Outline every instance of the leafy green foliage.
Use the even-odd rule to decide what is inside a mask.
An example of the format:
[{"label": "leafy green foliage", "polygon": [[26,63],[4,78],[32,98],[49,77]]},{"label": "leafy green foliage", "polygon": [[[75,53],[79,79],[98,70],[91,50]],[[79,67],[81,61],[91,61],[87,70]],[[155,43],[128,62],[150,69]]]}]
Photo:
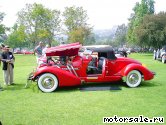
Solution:
[{"label": "leafy green foliage", "polygon": [[79,28],[72,30],[68,33],[69,37],[69,42],[79,42],[83,44],[84,43],[86,38],[89,36],[90,32],[91,31],[87,28],[83,27],[79,27]]},{"label": "leafy green foliage", "polygon": [[84,43],[85,41],[91,33],[92,28],[90,27],[89,26],[87,23],[88,18],[87,13],[84,9],[83,11],[83,7],[77,7],[74,6],[70,7],[66,7],[64,13],[63,11],[64,23],[67,29],[66,30],[68,37],[68,41],[70,42],[74,42],[79,41],[80,43]]},{"label": "leafy green foliage", "polygon": [[92,34],[88,35],[88,37],[86,37],[84,44],[85,45],[92,45],[96,44],[95,34],[94,33],[90,33]]},{"label": "leafy green foliage", "polygon": [[138,39],[138,43],[143,45],[146,46],[150,46],[156,48],[162,48],[160,47],[166,44],[166,14],[165,12],[161,12],[161,13],[153,15],[146,15],[143,19],[143,21],[140,26],[139,26],[135,29],[135,33],[136,33]]},{"label": "leafy green foliage", "polygon": [[132,13],[129,20],[130,22],[129,21],[129,26],[127,36],[127,40],[130,44],[131,43],[139,44],[136,36],[135,31],[136,27],[140,25],[142,23],[143,19],[143,17],[147,14],[153,14],[154,12],[154,0],[141,0],[141,3],[136,2],[138,3],[136,3],[134,8],[133,9],[134,13]]},{"label": "leafy green foliage", "polygon": [[[8,40],[5,42],[10,45],[12,46],[10,47],[18,47],[25,46],[31,47],[29,46],[34,46],[37,42],[42,41],[48,44],[50,44],[57,45],[57,41],[55,39],[56,35],[60,35],[61,34],[63,30],[61,27],[60,11],[56,10],[53,10],[46,8],[41,4],[33,3],[35,4],[26,4],[26,7],[19,11],[17,15],[18,15],[17,23],[16,24],[9,35]],[[89,44],[93,42],[94,41],[91,31],[92,31],[92,28],[86,23],[88,19],[87,13],[82,7],[78,7],[72,6],[74,7],[66,7],[64,13],[63,12],[64,21],[64,25],[67,27],[66,32],[68,36],[68,41],[70,42],[74,42],[78,41],[83,44],[84,43]],[[93,41],[89,41],[90,39],[93,40]]]},{"label": "leafy green foliage", "polygon": [[127,27],[125,24],[121,24],[123,25],[119,25],[117,28],[114,39],[113,40],[113,45],[116,46],[121,46],[125,45],[126,41]]},{"label": "leafy green foliage", "polygon": [[6,41],[4,42],[7,44],[11,47],[14,48],[20,47],[20,48],[25,46],[26,44],[26,36],[27,38],[25,31],[25,26],[21,25],[19,27],[16,23],[12,29],[11,35],[10,33]]},{"label": "leafy green foliage", "polygon": [[71,7],[66,7],[64,13],[63,11],[64,22],[65,26],[66,26],[68,31],[73,31],[71,30],[78,29],[80,27],[88,26],[87,25],[86,23],[88,19],[87,13],[84,9],[83,11],[83,7],[77,7],[73,6]]},{"label": "leafy green foliage", "polygon": [[24,25],[25,27],[25,32],[27,35],[27,41],[32,42],[30,43],[37,44],[35,43],[41,41],[45,41],[50,44],[52,43],[54,37],[59,30],[60,24],[60,20],[61,22],[59,15],[60,15],[60,11],[56,10],[52,10],[44,7],[42,4],[38,4],[34,3],[35,4],[26,4],[26,7],[22,9],[22,10],[18,12],[18,24],[20,25]]},{"label": "leafy green foliage", "polygon": [[6,28],[4,24],[2,24],[3,19],[5,15],[4,13],[0,12],[0,43],[4,41],[2,37],[3,34],[4,36],[6,29]]}]

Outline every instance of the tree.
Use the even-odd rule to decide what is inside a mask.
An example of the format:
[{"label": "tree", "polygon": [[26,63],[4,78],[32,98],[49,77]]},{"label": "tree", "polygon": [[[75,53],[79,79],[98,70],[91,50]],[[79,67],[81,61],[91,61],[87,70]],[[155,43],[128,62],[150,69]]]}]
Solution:
[{"label": "tree", "polygon": [[135,29],[135,32],[137,36],[138,42],[140,44],[144,46],[152,47],[157,48],[162,48],[160,47],[166,44],[166,14],[165,12],[160,12],[159,14],[151,15],[146,15],[143,19],[143,20],[142,24]]},{"label": "tree", "polygon": [[91,33],[85,40],[84,44],[87,45],[91,45],[96,44],[95,34],[93,33]]},{"label": "tree", "polygon": [[64,20],[64,24],[66,27],[66,32],[68,36],[68,41],[71,42],[80,41],[78,42],[84,43],[86,39],[91,33],[92,28],[90,27],[89,26],[87,23],[88,18],[87,13],[82,7],[78,7],[72,6],[74,7],[66,7],[64,12],[63,13]]},{"label": "tree", "polygon": [[69,42],[79,42],[83,44],[84,42],[85,44],[85,42],[88,38],[91,33],[89,32],[91,32],[88,28],[84,27],[80,27],[78,28],[73,30],[68,33],[69,37]]},{"label": "tree", "polygon": [[27,40],[35,45],[37,41],[38,42],[41,41],[45,41],[50,44],[52,44],[51,43],[56,35],[59,31],[61,19],[60,21],[60,11],[56,10],[52,10],[44,7],[42,4],[38,4],[34,3],[35,4],[26,4],[26,7],[22,9],[22,10],[18,12],[18,19],[17,21],[18,25],[22,25],[25,26],[25,32],[27,36]]},{"label": "tree", "polygon": [[125,45],[126,41],[127,27],[125,24],[121,24],[123,25],[119,25],[117,28],[113,42],[115,43],[113,44],[117,46],[121,46]]},{"label": "tree", "polygon": [[25,26],[21,25],[22,26],[18,26],[16,23],[13,27],[11,32],[8,36],[7,40],[5,41],[10,47],[15,48],[19,47],[19,48],[23,47],[27,44],[28,44],[26,40]]},{"label": "tree", "polygon": [[137,27],[142,23],[143,19],[144,16],[148,14],[148,15],[150,14],[154,14],[154,0],[142,0],[141,3],[136,2],[138,3],[136,3],[134,8],[133,9],[134,13],[132,13],[129,19],[129,26],[127,36],[127,40],[129,43],[133,43],[137,44],[138,42],[135,32],[136,27]]},{"label": "tree", "polygon": [[0,43],[4,41],[4,37],[6,29],[5,25],[2,24],[3,19],[5,15],[4,13],[0,12]]}]

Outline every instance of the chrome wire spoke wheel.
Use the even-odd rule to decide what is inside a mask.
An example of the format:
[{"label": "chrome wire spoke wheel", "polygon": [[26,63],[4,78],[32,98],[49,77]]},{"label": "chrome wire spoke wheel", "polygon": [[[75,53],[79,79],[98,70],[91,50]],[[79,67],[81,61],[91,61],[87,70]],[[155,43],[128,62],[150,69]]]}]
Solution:
[{"label": "chrome wire spoke wheel", "polygon": [[44,88],[46,89],[50,89],[54,86],[54,82],[53,78],[52,78],[48,76],[47,75],[44,79],[43,77],[42,83],[41,83]]},{"label": "chrome wire spoke wheel", "polygon": [[136,84],[138,82],[139,78],[137,74],[134,73],[130,75],[128,80],[130,80],[128,81],[132,84]]},{"label": "chrome wire spoke wheel", "polygon": [[38,82],[38,86],[41,91],[46,92],[52,92],[57,89],[58,85],[58,80],[56,76],[50,73],[44,73],[46,74],[43,74],[39,77]]},{"label": "chrome wire spoke wheel", "polygon": [[142,77],[140,72],[136,70],[133,70],[129,72],[127,76],[127,81],[126,82],[127,86],[132,87],[132,88],[135,87],[139,86],[142,80]]}]

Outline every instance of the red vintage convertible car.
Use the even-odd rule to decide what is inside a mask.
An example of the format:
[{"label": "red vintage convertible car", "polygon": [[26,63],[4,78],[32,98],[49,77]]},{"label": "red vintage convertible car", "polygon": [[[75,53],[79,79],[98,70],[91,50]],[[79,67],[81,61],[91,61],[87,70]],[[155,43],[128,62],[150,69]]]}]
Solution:
[{"label": "red vintage convertible car", "polygon": [[[83,83],[94,83],[101,82],[99,83],[108,82],[119,81],[123,79],[129,87],[135,87],[139,86],[142,80],[149,80],[153,79],[155,73],[149,70],[143,65],[139,62],[135,60],[128,58],[121,57],[117,57],[114,55],[114,51],[106,48],[102,51],[107,51],[106,55],[103,52],[98,54],[98,57],[94,59],[94,57],[90,55],[93,53],[89,50],[88,49],[88,53],[82,54],[82,52],[79,56],[79,49],[81,48],[81,44],[79,43],[71,43],[73,44],[68,44],[55,47],[48,48],[46,51],[47,61],[47,63],[41,63],[29,78],[30,80],[37,81],[38,87],[44,92],[51,92],[57,89],[57,87],[70,86],[75,86],[80,85]],[[55,61],[52,60],[53,56],[59,56],[59,60]]]}]

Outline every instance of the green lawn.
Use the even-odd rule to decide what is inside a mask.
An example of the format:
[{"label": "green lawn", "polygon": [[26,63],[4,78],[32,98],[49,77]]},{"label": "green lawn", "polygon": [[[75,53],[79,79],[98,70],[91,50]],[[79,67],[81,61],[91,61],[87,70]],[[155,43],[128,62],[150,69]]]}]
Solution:
[{"label": "green lawn", "polygon": [[[35,57],[30,55],[17,55],[15,65],[15,81],[16,85],[5,88],[5,90],[0,92],[0,121],[5,125],[98,125],[103,124],[103,116],[111,117],[115,115],[122,116],[136,116],[143,115],[150,118],[155,117],[161,116],[166,118],[166,85],[165,81],[166,75],[166,64],[162,64],[161,62],[152,60],[152,54],[131,54],[130,57],[138,60],[145,64],[151,70],[155,71],[157,74],[154,80],[148,81],[142,83],[140,87],[134,88],[129,88],[123,85],[118,85],[123,89],[119,91],[97,91],[81,92],[77,89],[70,89],[72,88],[58,90],[57,92],[49,93],[43,93],[33,84],[28,89],[24,89],[24,87],[28,73],[30,73],[35,66]],[[2,70],[0,70],[0,83],[3,83],[2,75]]]}]

